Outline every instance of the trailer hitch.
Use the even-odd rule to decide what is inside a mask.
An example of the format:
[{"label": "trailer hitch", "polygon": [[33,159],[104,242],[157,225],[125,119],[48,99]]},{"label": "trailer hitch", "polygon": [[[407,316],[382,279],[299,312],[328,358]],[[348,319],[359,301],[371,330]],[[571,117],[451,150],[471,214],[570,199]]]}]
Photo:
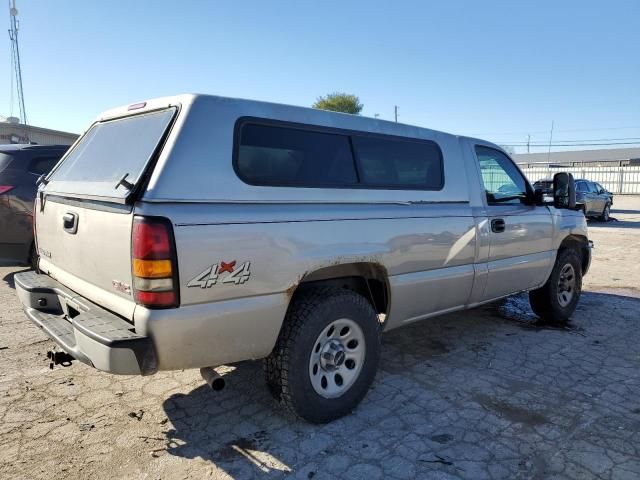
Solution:
[{"label": "trailer hitch", "polygon": [[61,365],[64,367],[68,367],[72,365],[72,361],[76,359],[69,354],[63,351],[47,351],[47,357],[50,361],[49,368],[52,369],[54,368],[54,365]]}]

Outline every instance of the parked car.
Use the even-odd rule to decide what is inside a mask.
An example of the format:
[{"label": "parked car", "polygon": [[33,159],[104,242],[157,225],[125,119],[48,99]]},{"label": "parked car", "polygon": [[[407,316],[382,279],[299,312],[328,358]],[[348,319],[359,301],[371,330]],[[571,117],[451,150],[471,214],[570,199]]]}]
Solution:
[{"label": "parked car", "polygon": [[579,179],[575,181],[576,185],[576,200],[578,205],[581,209],[586,217],[596,217],[603,221],[608,222],[610,215],[610,209],[613,203],[613,194],[607,191],[598,183],[583,179]]},{"label": "parked car", "polygon": [[48,173],[64,154],[69,146],[9,145],[0,145],[0,262],[6,264],[29,264],[35,259],[35,255],[32,220],[33,214],[33,202],[37,189],[36,182],[39,176]]},{"label": "parked car", "polygon": [[553,195],[553,178],[549,179],[545,179],[539,180],[533,183],[533,188],[536,190],[541,190],[544,195],[551,196]]},{"label": "parked car", "polygon": [[29,318],[63,349],[49,354],[54,362],[76,359],[110,373],[150,375],[159,370],[198,368],[209,384],[218,389],[224,382],[211,367],[252,359],[264,359],[268,389],[286,408],[310,422],[326,422],[353,411],[374,380],[381,354],[380,332],[452,311],[470,308],[525,290],[536,313],[544,318],[565,323],[574,311],[591,258],[585,217],[576,208],[571,175],[556,174],[555,207],[544,205],[508,154],[490,142],[364,117],[268,103],[199,95],[185,95],[148,101],[108,111],[93,124],[42,185],[35,209],[40,271],[16,274],[15,287]]}]

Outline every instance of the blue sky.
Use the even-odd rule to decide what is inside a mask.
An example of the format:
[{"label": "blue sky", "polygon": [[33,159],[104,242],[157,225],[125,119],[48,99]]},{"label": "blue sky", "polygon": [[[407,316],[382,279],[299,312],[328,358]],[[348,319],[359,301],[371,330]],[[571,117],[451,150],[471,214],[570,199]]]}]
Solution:
[{"label": "blue sky", "polygon": [[[638,36],[640,1],[396,1],[155,1],[17,0],[25,96],[29,123],[79,133],[104,109],[153,97],[188,92],[210,93],[308,106],[320,95],[336,90],[357,94],[365,106],[363,115],[392,119],[394,104],[399,106],[399,121],[461,134],[475,135],[501,143],[522,142],[530,132],[533,142],[548,142],[551,120],[555,120],[555,140],[640,138],[640,43]],[[0,116],[11,114],[9,39],[5,36],[5,48],[0,50]],[[5,0],[0,15],[8,29],[9,17]]]}]

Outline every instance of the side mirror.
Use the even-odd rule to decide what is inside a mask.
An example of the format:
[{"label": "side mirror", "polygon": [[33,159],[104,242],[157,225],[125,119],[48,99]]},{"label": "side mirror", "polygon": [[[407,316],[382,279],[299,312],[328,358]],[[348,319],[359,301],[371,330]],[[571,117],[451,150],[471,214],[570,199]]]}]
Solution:
[{"label": "side mirror", "polygon": [[565,172],[555,173],[553,180],[553,192],[554,206],[557,208],[570,209],[572,210],[576,208],[576,198],[575,181],[572,174]]}]

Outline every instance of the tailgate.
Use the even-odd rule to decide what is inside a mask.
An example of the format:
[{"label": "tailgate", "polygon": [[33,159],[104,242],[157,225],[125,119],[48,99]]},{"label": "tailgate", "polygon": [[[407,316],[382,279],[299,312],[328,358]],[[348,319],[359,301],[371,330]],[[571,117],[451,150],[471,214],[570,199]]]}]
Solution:
[{"label": "tailgate", "polygon": [[135,305],[131,289],[132,282],[131,261],[131,234],[133,215],[131,207],[121,205],[110,205],[88,204],[84,205],[81,201],[48,195],[44,201],[44,208],[40,208],[40,199],[36,207],[37,244],[40,257],[40,269],[79,294],[127,318],[132,319]]}]

